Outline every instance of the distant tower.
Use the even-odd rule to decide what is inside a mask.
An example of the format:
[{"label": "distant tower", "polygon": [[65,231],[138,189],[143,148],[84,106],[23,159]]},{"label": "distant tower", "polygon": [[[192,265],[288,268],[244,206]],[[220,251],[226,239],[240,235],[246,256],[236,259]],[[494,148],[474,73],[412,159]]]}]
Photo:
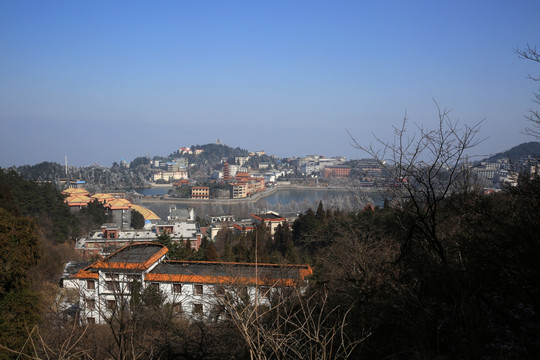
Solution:
[{"label": "distant tower", "polygon": [[217,146],[218,145],[222,145],[222,143],[221,139],[218,138],[216,141]]},{"label": "distant tower", "polygon": [[68,176],[68,158],[66,154],[65,156],[65,175],[67,179]]},{"label": "distant tower", "polygon": [[223,166],[223,180],[225,181],[229,181],[231,180],[230,175],[230,168],[228,162],[225,162]]}]

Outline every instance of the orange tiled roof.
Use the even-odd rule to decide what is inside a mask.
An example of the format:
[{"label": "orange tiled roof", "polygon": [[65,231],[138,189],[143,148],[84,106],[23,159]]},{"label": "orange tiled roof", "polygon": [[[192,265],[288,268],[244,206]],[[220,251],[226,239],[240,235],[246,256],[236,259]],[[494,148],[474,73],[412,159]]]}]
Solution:
[{"label": "orange tiled roof", "polygon": [[[121,248],[102,260],[97,261],[91,265],[81,270],[72,277],[77,278],[83,278],[98,279],[98,270],[102,269],[141,270],[146,270],[168,252],[168,248],[163,245],[155,243],[142,242],[144,243],[129,244]],[[131,250],[135,252],[142,248],[149,248],[150,252],[145,254],[132,254],[128,252]],[[152,247],[157,249],[152,250]]]},{"label": "orange tiled roof", "polygon": [[[230,266],[245,266],[254,267],[256,264],[250,263],[199,261],[181,261],[167,260],[145,276],[145,281],[160,281],[186,283],[227,284],[261,285],[280,286],[293,286],[298,285],[298,282],[313,274],[312,268],[308,265],[289,265],[269,264],[261,263],[257,264],[260,268],[260,277],[248,276],[238,273],[236,277],[234,270],[226,274],[218,270],[213,274],[198,274],[186,272],[180,273],[176,273],[160,272],[159,266],[168,266],[177,264],[182,267],[193,265],[213,265],[229,267]],[[278,270],[284,268],[283,277],[264,276],[264,268]],[[287,277],[287,269],[291,270],[298,269],[298,277]]]},{"label": "orange tiled roof", "polygon": [[[312,268],[308,265],[285,265],[260,263],[256,264],[251,263],[202,261],[182,261],[166,260],[158,265],[149,273],[145,275],[145,281],[158,281],[188,283],[215,284],[234,284],[284,286],[294,286],[307,277],[313,274]],[[166,247],[157,243],[138,243],[124,246],[106,258],[95,263],[81,270],[71,277],[82,279],[98,279],[99,270],[107,269],[112,270],[147,270],[169,251]],[[252,270],[259,265],[259,277],[252,276]],[[190,266],[199,267],[199,273],[193,273]]]},{"label": "orange tiled roof", "polygon": [[273,222],[281,221],[285,221],[286,219],[283,217],[278,216],[273,214],[250,214],[251,217],[260,221]]}]

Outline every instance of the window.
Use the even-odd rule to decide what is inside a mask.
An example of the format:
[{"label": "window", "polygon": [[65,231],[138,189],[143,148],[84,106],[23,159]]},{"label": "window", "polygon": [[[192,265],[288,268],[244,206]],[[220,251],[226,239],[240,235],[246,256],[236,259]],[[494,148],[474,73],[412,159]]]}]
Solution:
[{"label": "window", "polygon": [[182,285],[178,283],[174,283],[172,286],[173,293],[176,294],[180,294],[182,291]]},{"label": "window", "polygon": [[118,282],[114,281],[106,281],[106,289],[110,291],[120,291],[120,286]]},{"label": "window", "polygon": [[114,300],[107,300],[107,308],[110,310],[114,310],[116,307],[116,301]]},{"label": "window", "polygon": [[262,297],[269,297],[270,295],[270,288],[266,286],[261,286],[259,289],[259,295]]},{"label": "window", "polygon": [[90,290],[94,290],[95,288],[95,281],[93,280],[87,280],[87,289]]},{"label": "window", "polygon": [[159,291],[159,283],[155,282],[149,284],[149,288],[153,291]]},{"label": "window", "polygon": [[90,310],[96,309],[95,308],[95,299],[86,299],[86,308]]},{"label": "window", "polygon": [[193,314],[199,315],[203,315],[203,305],[201,304],[193,304]]},{"label": "window", "polygon": [[182,304],[178,302],[179,303],[174,303],[172,306],[173,313],[179,314],[184,312],[183,311]]},{"label": "window", "polygon": [[203,285],[197,284],[198,285],[194,285],[194,289],[193,291],[195,295],[202,295],[203,293]]}]

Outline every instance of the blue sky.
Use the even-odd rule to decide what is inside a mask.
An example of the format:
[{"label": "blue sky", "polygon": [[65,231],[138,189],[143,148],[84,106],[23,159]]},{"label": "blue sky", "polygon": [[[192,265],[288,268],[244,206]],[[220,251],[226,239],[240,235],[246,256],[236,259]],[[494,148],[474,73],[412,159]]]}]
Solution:
[{"label": "blue sky", "polygon": [[17,1],[0,1],[0,167],[51,161],[62,163],[66,154],[73,165],[88,165],[96,162],[104,165],[142,155],[166,155],[181,146],[210,143],[219,138],[228,145],[284,156],[315,154],[360,158],[366,155],[351,147],[347,130],[363,145],[373,141],[373,133],[384,138],[392,136],[392,125],[399,125],[406,112],[411,122],[431,127],[438,121],[434,98],[442,108],[452,109],[451,118],[467,124],[483,121],[481,135],[487,139],[473,151],[477,154],[495,153],[532,139],[519,132],[527,125],[523,116],[534,104],[530,101],[537,84],[527,79],[527,74],[540,75],[540,65],[518,59],[513,49],[540,44],[540,1],[132,1]]}]

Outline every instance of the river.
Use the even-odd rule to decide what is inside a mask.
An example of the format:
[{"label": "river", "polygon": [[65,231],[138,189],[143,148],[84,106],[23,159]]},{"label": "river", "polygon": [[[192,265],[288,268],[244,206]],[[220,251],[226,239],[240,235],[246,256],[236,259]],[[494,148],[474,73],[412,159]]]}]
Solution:
[{"label": "river", "polygon": [[[174,205],[178,208],[193,208],[198,216],[214,216],[222,214],[232,214],[239,218],[246,218],[251,213],[272,210],[288,216],[303,212],[309,208],[316,209],[321,200],[326,210],[329,208],[350,211],[361,209],[368,203],[381,206],[385,197],[374,191],[351,190],[344,188],[289,188],[279,189],[267,196],[255,201],[236,201],[232,203],[227,203],[201,200],[187,204],[181,201],[175,202],[172,198],[165,201],[158,198],[141,199],[141,204],[151,209],[164,220],[168,214],[170,205]],[[166,195],[172,187],[153,187],[142,189],[133,189],[140,194],[147,196],[157,196]]]}]

